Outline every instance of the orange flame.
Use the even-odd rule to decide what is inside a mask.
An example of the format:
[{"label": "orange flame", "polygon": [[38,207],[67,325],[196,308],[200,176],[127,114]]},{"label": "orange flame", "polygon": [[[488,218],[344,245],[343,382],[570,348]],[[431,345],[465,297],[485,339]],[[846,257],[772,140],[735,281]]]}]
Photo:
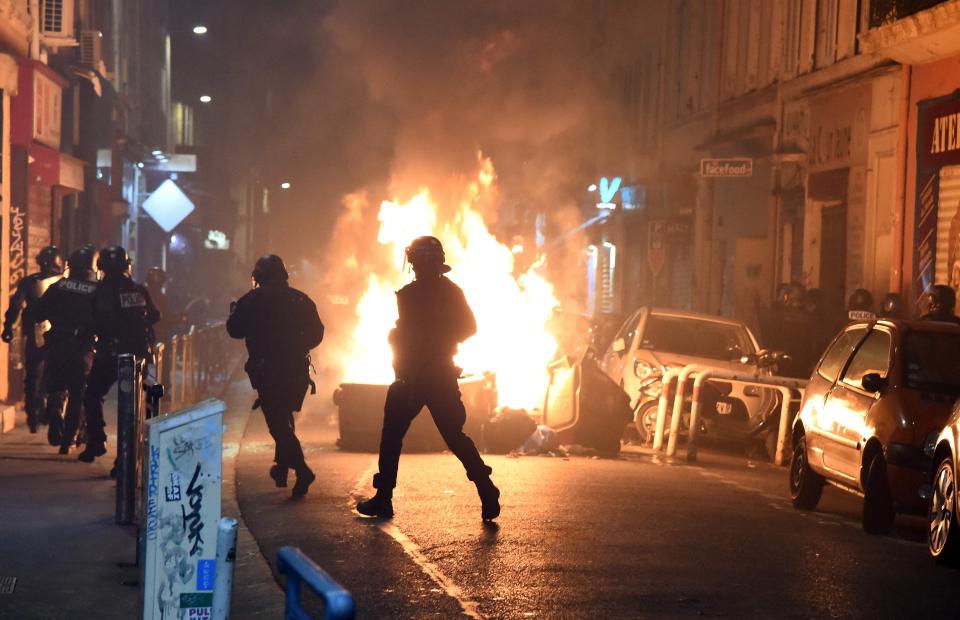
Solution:
[{"label": "orange flame", "polygon": [[424,187],[409,201],[385,201],[380,205],[378,242],[392,258],[391,268],[385,273],[372,273],[356,308],[357,320],[352,342],[343,364],[344,382],[388,383],[393,380],[392,353],[386,339],[397,318],[395,292],[411,279],[403,270],[405,247],[416,237],[430,233],[439,238],[444,245],[448,263],[452,268],[449,278],[462,287],[477,319],[478,334],[461,345],[455,360],[468,374],[496,373],[499,405],[532,410],[541,407],[548,380],[546,366],[556,353],[557,341],[545,328],[552,312],[558,304],[552,285],[532,267],[525,273],[515,277],[514,253],[491,234],[478,207],[491,200],[495,191],[495,172],[490,159],[481,159],[476,179],[467,183],[453,217],[442,219],[438,206],[428,189]]}]

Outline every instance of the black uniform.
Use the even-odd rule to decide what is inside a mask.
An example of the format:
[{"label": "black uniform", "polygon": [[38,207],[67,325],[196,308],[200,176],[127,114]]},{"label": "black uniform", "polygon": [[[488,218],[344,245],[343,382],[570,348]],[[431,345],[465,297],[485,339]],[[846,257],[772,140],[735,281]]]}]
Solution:
[{"label": "black uniform", "polygon": [[306,294],[287,285],[286,280],[264,284],[250,291],[237,301],[226,323],[227,331],[231,337],[245,340],[249,358],[245,367],[253,388],[259,393],[257,402],[262,409],[269,430],[276,443],[276,463],[284,471],[292,468],[299,474],[308,470],[300,443],[295,433],[293,412],[300,410],[308,387],[312,384],[309,375],[309,351],[322,341],[324,329],[315,305]]},{"label": "black uniform", "polygon": [[145,287],[125,275],[109,274],[98,285],[92,299],[93,311],[93,328],[96,339],[95,351],[92,368],[87,381],[83,402],[87,426],[88,449],[93,446],[102,447],[105,442],[103,411],[103,399],[117,379],[118,369],[118,354],[131,354],[143,358],[149,355],[154,338],[152,327],[161,317]]},{"label": "black uniform", "polygon": [[10,302],[8,309],[5,314],[4,331],[8,332],[12,330],[22,309],[21,333],[24,340],[24,407],[31,429],[35,429],[38,419],[37,413],[43,408],[43,394],[40,384],[42,373],[43,355],[38,346],[36,328],[39,321],[35,316],[34,309],[41,296],[45,279],[58,276],[58,274],[37,272],[26,276],[20,280]]},{"label": "black uniform", "polygon": [[388,388],[379,456],[379,470],[373,485],[379,489],[395,488],[403,438],[413,420],[424,406],[428,408],[446,444],[462,463],[470,480],[476,481],[488,478],[493,471],[482,460],[473,441],[462,431],[467,416],[460,395],[458,379],[461,370],[452,363],[458,344],[476,333],[476,321],[461,289],[443,275],[435,278],[417,279],[397,292],[399,318],[396,327],[391,333],[391,343],[394,349],[394,364],[397,380]]},{"label": "black uniform", "polygon": [[[50,321],[52,328],[45,336],[44,353],[44,373],[43,386],[47,394],[47,418],[50,425],[51,443],[59,436],[59,442],[64,452],[72,443],[80,421],[87,378],[92,365],[94,341],[93,324],[93,301],[97,283],[82,276],[71,277],[52,284],[36,304],[35,317],[38,321]],[[66,413],[61,429],[61,411],[65,395],[67,399]]]}]

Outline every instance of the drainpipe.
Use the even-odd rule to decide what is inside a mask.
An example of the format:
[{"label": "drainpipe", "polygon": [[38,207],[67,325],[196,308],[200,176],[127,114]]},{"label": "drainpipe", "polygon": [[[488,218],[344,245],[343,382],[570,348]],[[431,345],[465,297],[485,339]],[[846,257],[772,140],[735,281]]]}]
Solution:
[{"label": "drainpipe", "polygon": [[39,0],[30,0],[29,5],[29,11],[32,18],[30,45],[30,58],[36,60],[40,60],[40,17]]},{"label": "drainpipe", "polygon": [[898,227],[894,242],[894,252],[895,260],[890,284],[892,292],[897,292],[903,295],[911,293],[911,286],[904,268],[906,257],[906,249],[905,245],[906,235],[907,195],[909,147],[908,143],[909,137],[910,108],[912,79],[912,65],[904,65],[901,75],[899,121],[898,128],[898,145],[900,165],[898,167],[897,200],[896,198]]}]

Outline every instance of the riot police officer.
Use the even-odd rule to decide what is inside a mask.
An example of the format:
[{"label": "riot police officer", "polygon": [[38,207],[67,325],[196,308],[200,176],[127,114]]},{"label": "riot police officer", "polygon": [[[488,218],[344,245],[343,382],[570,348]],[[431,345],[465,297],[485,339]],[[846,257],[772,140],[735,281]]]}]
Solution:
[{"label": "riot police officer", "polygon": [[144,359],[151,353],[153,338],[152,326],[161,318],[144,286],[133,281],[130,275],[130,261],[124,248],[113,246],[101,250],[97,259],[97,267],[104,275],[92,297],[93,329],[96,340],[93,362],[87,381],[83,400],[87,431],[87,446],[77,458],[84,462],[90,462],[106,453],[103,412],[103,400],[118,377],[118,355],[131,354]]},{"label": "riot police officer", "polygon": [[300,410],[308,388],[314,385],[309,375],[310,367],[309,352],[322,341],[324,328],[314,303],[307,295],[288,285],[288,274],[282,259],[275,255],[265,255],[256,262],[252,275],[255,287],[232,304],[226,327],[230,337],[245,340],[248,356],[245,368],[252,386],[259,394],[253,408],[261,407],[270,433],[275,442],[275,462],[269,472],[277,487],[286,487],[289,470],[293,469],[297,475],[292,494],[296,498],[305,495],[316,476],[306,464],[301,445],[296,435],[293,413]]},{"label": "riot police officer", "polygon": [[36,258],[40,271],[29,275],[20,280],[12,297],[6,314],[0,339],[7,343],[12,342],[14,336],[13,328],[22,310],[21,334],[24,344],[24,406],[30,432],[35,434],[39,420],[38,416],[43,402],[43,395],[40,386],[43,356],[38,346],[37,321],[33,313],[34,307],[51,279],[59,277],[63,271],[63,258],[58,248],[51,245],[41,249]]},{"label": "riot police officer", "polygon": [[925,295],[926,307],[926,311],[920,318],[920,320],[949,322],[960,324],[960,319],[955,315],[956,295],[954,289],[947,285],[938,284],[930,287]]},{"label": "riot police officer", "polygon": [[415,280],[397,292],[399,320],[389,336],[394,352],[395,382],[389,387],[386,399],[379,455],[379,471],[372,480],[377,492],[371,499],[357,503],[357,511],[364,515],[388,518],[393,515],[392,493],[395,486],[403,438],[414,419],[426,405],[446,444],[462,463],[469,479],[475,483],[482,503],[482,519],[493,520],[500,514],[499,491],[490,478],[492,469],[485,464],[471,439],[462,431],[467,416],[459,391],[458,378],[461,371],[452,361],[458,345],[476,333],[475,318],[461,289],[443,275],[450,272],[440,240],[426,236],[415,239],[405,251],[415,274]]},{"label": "riot police officer", "polygon": [[[48,423],[48,440],[51,445],[60,445],[60,454],[67,454],[74,439],[80,420],[85,385],[93,360],[93,299],[97,284],[93,266],[96,249],[90,244],[73,251],[68,260],[68,275],[51,286],[36,303],[35,318],[39,321],[49,321],[52,329],[45,335],[43,385],[47,395],[46,412]],[[62,419],[63,401],[67,400],[66,416]]]},{"label": "riot police officer", "polygon": [[874,300],[872,294],[867,289],[859,288],[853,292],[848,300],[847,309],[847,317],[848,321],[874,320],[877,316],[873,309]]},{"label": "riot police officer", "polygon": [[901,294],[891,292],[887,294],[881,304],[880,316],[890,319],[902,319],[906,318],[906,305]]}]

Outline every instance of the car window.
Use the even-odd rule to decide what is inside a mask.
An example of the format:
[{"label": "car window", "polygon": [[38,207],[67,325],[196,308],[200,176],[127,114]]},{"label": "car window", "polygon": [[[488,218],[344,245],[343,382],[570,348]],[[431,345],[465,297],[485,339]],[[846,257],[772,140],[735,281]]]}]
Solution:
[{"label": "car window", "polygon": [[866,374],[875,373],[886,378],[890,365],[891,335],[884,331],[875,329],[869,333],[852,358],[843,378],[844,383],[857,387],[861,387],[861,380]]},{"label": "car window", "polygon": [[904,381],[907,388],[936,393],[960,394],[960,334],[911,331],[904,336]]},{"label": "car window", "polygon": [[622,324],[616,335],[611,341],[612,342],[622,337],[628,350],[631,346],[636,333],[637,326],[639,322],[642,310],[637,310]]},{"label": "car window", "polygon": [[681,355],[728,361],[734,360],[747,353],[756,353],[752,340],[744,327],[740,325],[711,321],[689,317],[656,315],[652,314],[647,317],[640,343],[641,348]]},{"label": "car window", "polygon": [[852,352],[863,338],[867,331],[867,326],[847,330],[840,335],[824,354],[817,371],[823,378],[832,382],[836,381],[844,365]]}]

